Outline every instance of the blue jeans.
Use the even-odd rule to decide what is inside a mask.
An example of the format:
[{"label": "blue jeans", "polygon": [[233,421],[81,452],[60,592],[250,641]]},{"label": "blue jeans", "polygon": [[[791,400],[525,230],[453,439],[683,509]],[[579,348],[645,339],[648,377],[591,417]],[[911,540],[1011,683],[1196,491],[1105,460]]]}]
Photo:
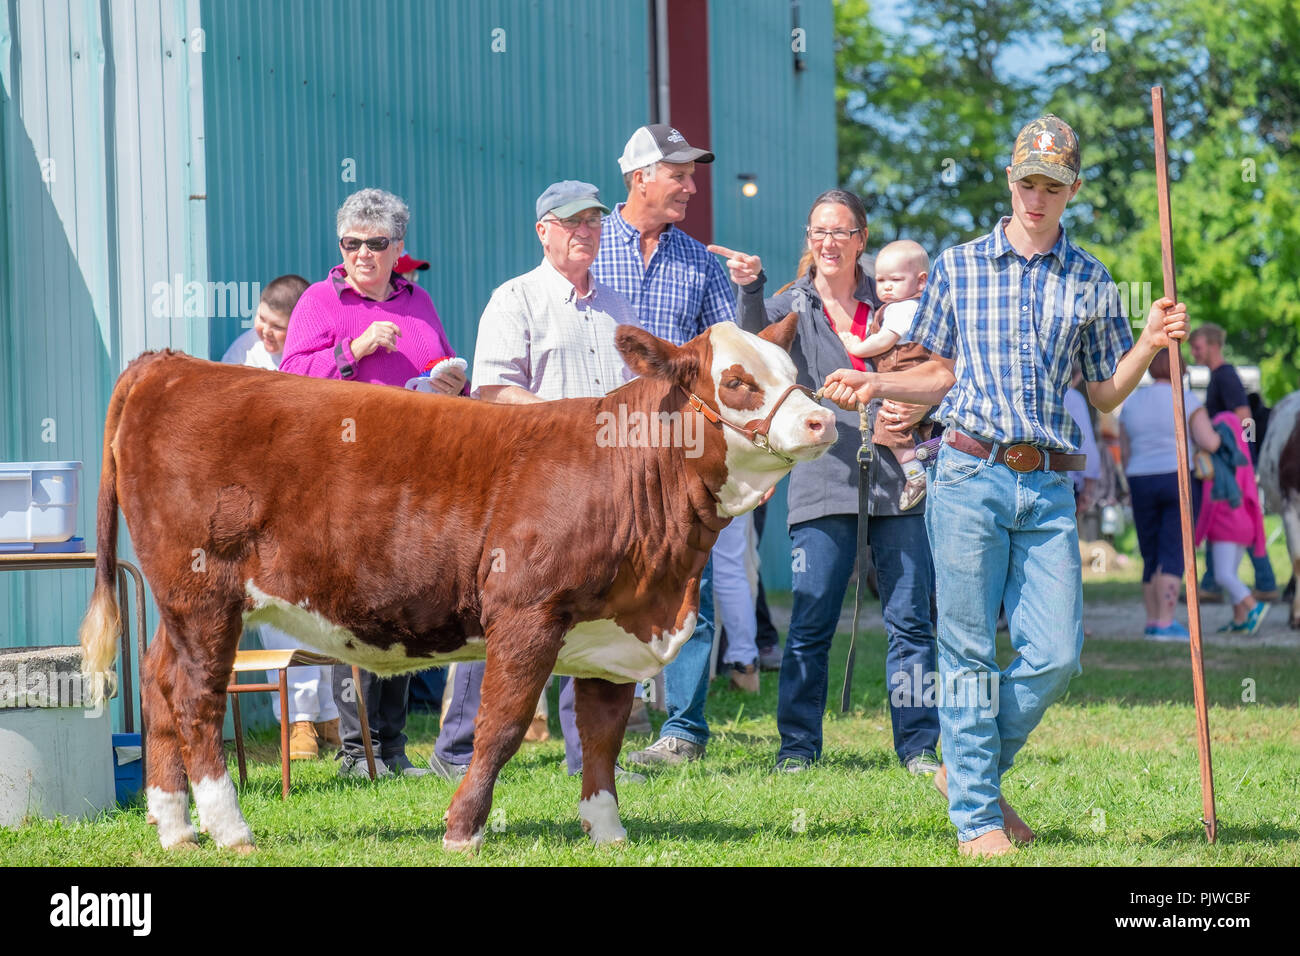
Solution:
[{"label": "blue jeans", "polygon": [[[829,655],[857,550],[857,515],[835,515],[793,524],[793,607],[780,676],[777,720],[782,742],[776,759],[816,760],[821,757],[823,721],[827,698]],[[918,516],[871,517],[868,533],[882,599],[884,618],[889,644],[885,666],[895,750],[901,762],[921,752],[935,750],[939,737],[938,712],[902,690],[935,672],[935,643],[930,612],[934,574],[923,516]]]},{"label": "blue jeans", "polygon": [[699,608],[695,631],[679,651],[675,659],[664,668],[665,704],[668,716],[660,731],[660,738],[675,737],[703,746],[707,744],[709,732],[705,711],[709,682],[708,675],[714,637],[712,576],[712,561],[711,557],[701,573]]},{"label": "blue jeans", "polygon": [[[1083,640],[1081,568],[1072,482],[1066,473],[1040,471],[1020,474],[1005,466],[959,452],[944,444],[928,491],[927,520],[937,577],[940,719],[944,762],[947,768],[950,816],[963,843],[1005,826],[998,802],[1002,778],[1048,706],[1061,697],[1078,669]],[[996,663],[996,628],[1000,605],[1004,605],[1015,659],[1001,672]]]}]

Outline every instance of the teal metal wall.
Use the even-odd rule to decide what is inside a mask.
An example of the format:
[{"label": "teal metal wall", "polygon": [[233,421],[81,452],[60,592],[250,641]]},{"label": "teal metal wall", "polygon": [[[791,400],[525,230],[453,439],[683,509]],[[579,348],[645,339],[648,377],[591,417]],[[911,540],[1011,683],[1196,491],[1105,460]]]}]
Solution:
[{"label": "teal metal wall", "polygon": [[[130,359],[146,348],[173,347],[205,355],[208,337],[206,318],[177,316],[154,307],[159,283],[204,280],[203,217],[194,217],[195,195],[202,195],[202,57],[189,41],[198,24],[197,0],[168,0],[147,4],[93,0],[15,0],[0,10],[0,155],[0,351],[0,451],[6,460],[83,460],[78,531],[94,549],[94,519],[105,411],[113,380]],[[88,570],[0,573],[0,646],[72,644],[92,585]]]},{"label": "teal metal wall", "polygon": [[[803,230],[811,201],[821,192],[837,185],[832,4],[828,1],[799,3],[799,36],[791,36],[795,26],[790,2],[753,3],[745,0],[709,0],[711,101],[715,238],[721,244],[761,255],[768,278],[768,295],[793,278],[803,246]],[[767,509],[767,524],[760,551],[765,586],[773,590],[790,590],[790,543],[786,527],[785,489],[789,480],[782,482]],[[759,191],[752,199],[741,195],[741,173],[753,175]],[[804,71],[795,71],[793,45],[801,38],[806,49],[803,53]]]},{"label": "teal metal wall", "polygon": [[[13,0],[0,10],[0,449],[7,460],[83,460],[79,531],[92,547],[104,415],[114,379],[144,349],[168,347],[217,356],[244,326],[261,283],[290,270],[317,280],[338,260],[333,215],[348,193],[370,184],[402,194],[414,210],[408,246],[434,266],[423,276],[458,352],[471,354],[479,315],[495,285],[535,265],[541,255],[532,228],[534,198],[553,179],[580,178],[599,184],[608,200],[622,198],[617,158],[630,131],[650,118],[648,8],[645,2],[498,0],[479,2],[373,0],[368,4],[181,0],[137,4],[122,0]],[[835,159],[830,0],[803,4],[807,71],[792,70],[790,3],[710,0],[715,238],[762,254],[775,287],[793,271],[807,202],[834,181]],[[88,572],[0,574],[0,646],[72,643],[91,586]],[[764,545],[768,585],[790,586],[783,503],[776,501]],[[760,193],[750,200],[739,194],[738,172],[755,173]]]},{"label": "teal metal wall", "polygon": [[[471,355],[481,312],[496,285],[535,266],[542,256],[533,228],[535,199],[550,182],[570,177],[596,183],[606,199],[621,197],[622,185],[617,160],[628,134],[648,118],[647,6],[643,3],[576,0],[565,2],[308,2],[258,3],[236,0],[201,4],[207,40],[205,101],[209,179],[207,210],[210,272],[215,281],[263,282],[290,271],[318,281],[339,260],[334,214],[345,197],[363,186],[379,186],[401,195],[412,208],[407,250],[433,264],[418,280],[429,291],[458,354]],[[212,350],[217,353],[241,331],[238,319],[214,320]]]}]

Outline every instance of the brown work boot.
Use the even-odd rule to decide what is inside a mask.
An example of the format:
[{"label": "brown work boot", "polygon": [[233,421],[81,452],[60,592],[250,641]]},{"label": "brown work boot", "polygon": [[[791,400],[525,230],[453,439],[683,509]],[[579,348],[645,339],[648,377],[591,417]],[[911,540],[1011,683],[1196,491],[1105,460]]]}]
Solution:
[{"label": "brown work boot", "polygon": [[971,841],[959,842],[959,851],[962,855],[979,858],[990,858],[1015,853],[1016,849],[1009,839],[1006,832],[1002,828],[985,833]]},{"label": "brown work boot", "polygon": [[732,687],[746,693],[756,694],[760,692],[759,669],[757,661],[748,665],[732,664],[730,682]]},{"label": "brown work boot", "polygon": [[531,721],[529,726],[524,736],[524,742],[543,742],[551,740],[548,724],[548,718],[543,715],[535,715]]},{"label": "brown work boot", "polygon": [[326,746],[336,748],[341,747],[341,739],[339,727],[339,720],[337,717],[331,720],[315,722],[314,726],[319,743]]},{"label": "brown work boot", "polygon": [[291,726],[289,748],[289,754],[290,760],[304,760],[315,759],[319,757],[319,748],[315,726],[312,721],[294,721]]}]

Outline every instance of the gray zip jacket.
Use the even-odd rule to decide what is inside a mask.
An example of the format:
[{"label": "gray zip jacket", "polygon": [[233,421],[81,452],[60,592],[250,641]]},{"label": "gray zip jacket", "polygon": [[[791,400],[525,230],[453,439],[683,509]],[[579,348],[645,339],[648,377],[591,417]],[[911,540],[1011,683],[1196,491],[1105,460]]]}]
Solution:
[{"label": "gray zip jacket", "polygon": [[[753,334],[797,311],[797,331],[791,346],[791,356],[797,368],[797,382],[816,391],[829,373],[839,369],[852,367],[851,359],[825,316],[819,295],[810,279],[802,276],[788,291],[764,300],[765,275],[740,291],[738,325]],[[814,461],[797,463],[790,476],[788,494],[788,519],[789,525],[831,515],[857,515],[860,467],[857,458],[862,441],[858,413],[843,410],[826,402],[835,411],[838,439],[831,451]],[[905,481],[902,470],[889,449],[873,445],[870,472],[869,514],[880,516],[899,515],[898,500]],[[854,296],[879,309],[874,278],[865,274]],[[880,403],[874,400],[869,408],[869,420],[873,422]],[[923,515],[925,501],[904,514]]]}]

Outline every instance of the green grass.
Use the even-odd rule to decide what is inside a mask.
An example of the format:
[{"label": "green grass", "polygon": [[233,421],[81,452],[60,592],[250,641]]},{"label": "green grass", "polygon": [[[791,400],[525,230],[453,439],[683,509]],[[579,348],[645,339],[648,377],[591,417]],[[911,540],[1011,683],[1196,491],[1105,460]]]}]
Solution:
[{"label": "green grass", "polygon": [[[762,695],[747,698],[716,682],[707,710],[713,733],[706,760],[620,789],[622,818],[631,838],[623,847],[591,847],[577,821],[578,782],[565,776],[561,742],[525,746],[501,774],[484,849],[477,857],[450,856],[441,850],[442,818],[454,785],[431,778],[367,782],[339,780],[331,762],[296,763],[290,800],[279,799],[278,743],[268,737],[256,742],[242,806],[258,840],[258,851],[246,858],[216,848],[205,838],[197,852],[164,853],[139,807],[80,823],[37,821],[0,833],[0,862],[12,865],[449,865],[979,865],[959,858],[943,803],[926,780],[913,778],[896,765],[885,701],[883,634],[869,633],[860,643],[854,711],[826,716],[824,761],[811,772],[792,776],[768,773],[777,748],[775,675],[764,675]],[[1005,795],[1041,834],[1035,846],[989,865],[1295,865],[1300,862],[1300,651],[1287,648],[1206,648],[1206,666],[1218,798],[1219,844],[1209,847],[1203,835],[1190,670],[1185,647],[1101,640],[1087,643],[1081,675],[1066,698],[1051,708],[1006,781]],[[408,728],[413,756],[428,756],[437,721],[414,715]],[[833,653],[831,698],[837,700],[848,640],[840,635]],[[1245,679],[1254,680],[1254,702],[1242,701]]]}]

